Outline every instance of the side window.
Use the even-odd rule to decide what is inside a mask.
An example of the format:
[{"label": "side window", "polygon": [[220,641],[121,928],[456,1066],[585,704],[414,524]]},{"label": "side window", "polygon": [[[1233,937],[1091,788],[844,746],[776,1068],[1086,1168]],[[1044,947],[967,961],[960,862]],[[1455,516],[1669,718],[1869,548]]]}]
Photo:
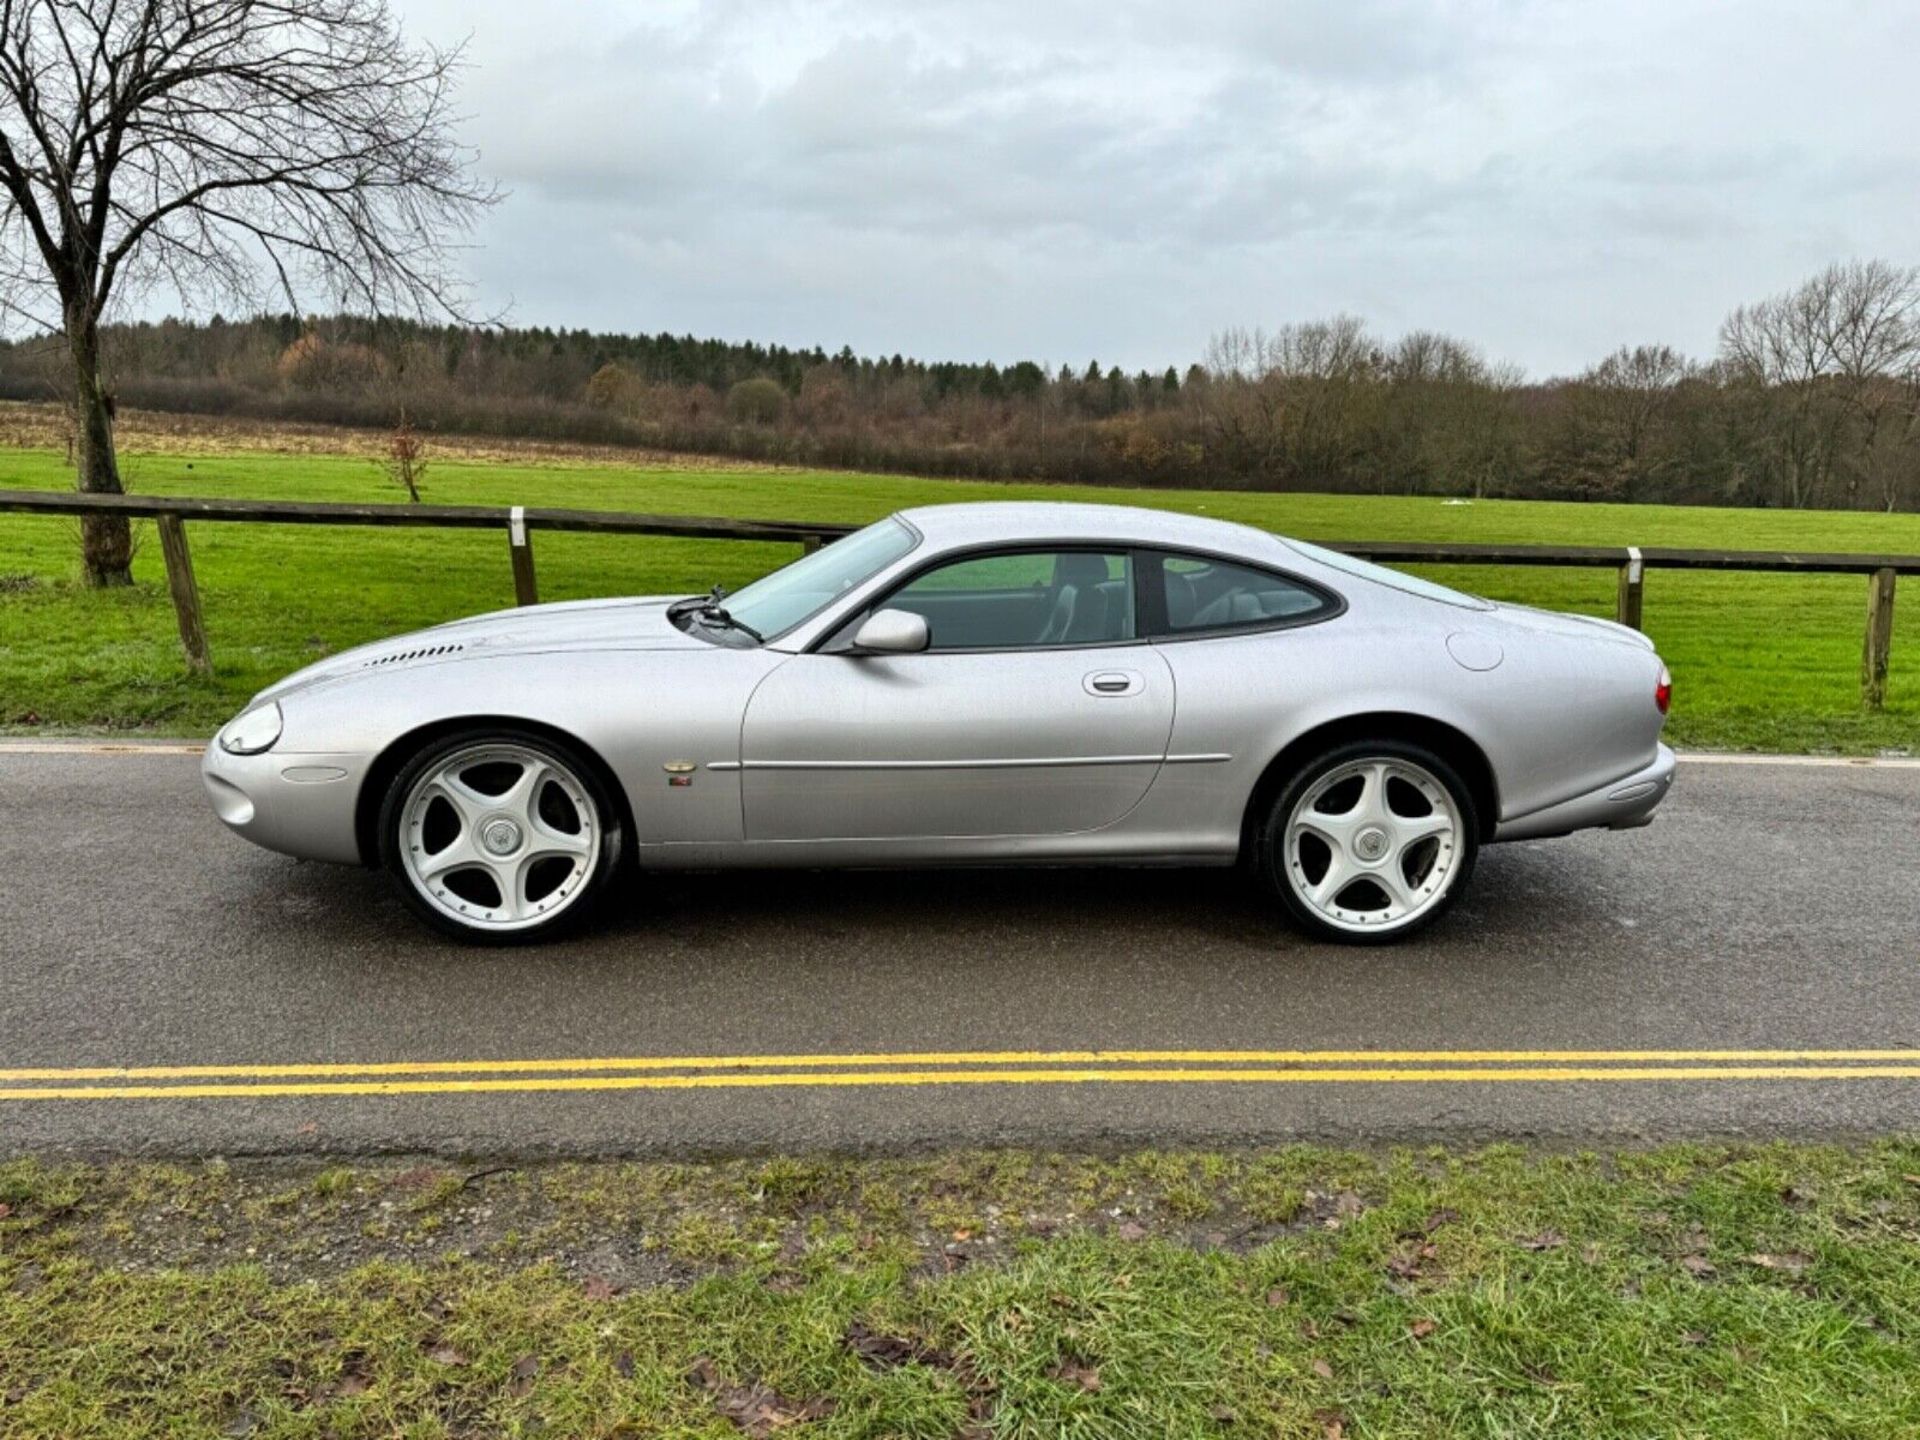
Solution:
[{"label": "side window", "polygon": [[888,597],[883,606],[917,613],[928,619],[932,650],[1028,648],[1095,644],[1130,640],[1136,637],[1131,561],[1126,553],[1062,551],[975,555],[929,571]]},{"label": "side window", "polygon": [[1168,633],[1174,634],[1241,627],[1254,628],[1309,617],[1331,607],[1325,595],[1303,584],[1257,568],[1205,557],[1162,554],[1150,561],[1159,565],[1166,603]]}]

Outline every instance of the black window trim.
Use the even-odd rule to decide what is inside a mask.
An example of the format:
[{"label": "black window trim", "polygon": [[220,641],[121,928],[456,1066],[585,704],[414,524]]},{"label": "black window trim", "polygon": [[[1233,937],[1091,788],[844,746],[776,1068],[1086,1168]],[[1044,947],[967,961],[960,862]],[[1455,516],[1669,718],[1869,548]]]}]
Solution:
[{"label": "black window trim", "polygon": [[876,611],[886,608],[892,597],[924,576],[949,565],[979,558],[1028,554],[1088,553],[1125,556],[1131,573],[1134,596],[1135,636],[1125,640],[1106,640],[1057,645],[1020,645],[929,648],[921,654],[1033,654],[1143,646],[1154,642],[1142,622],[1143,583],[1140,546],[1133,542],[1064,539],[1047,541],[984,542],[943,552],[899,577],[884,593],[855,607],[838,623],[832,625],[802,653],[846,654],[851,650],[851,633]]},{"label": "black window trim", "polygon": [[[1226,638],[1300,628],[1335,620],[1349,608],[1340,592],[1290,570],[1234,553],[1197,548],[1176,548],[1113,540],[1060,539],[1046,541],[984,542],[940,553],[902,575],[879,596],[855,606],[843,619],[825,629],[802,653],[847,653],[852,631],[901,591],[925,575],[953,563],[989,556],[1068,552],[1127,555],[1132,574],[1136,634],[1130,639],[1047,646],[1038,645],[950,647],[922,652],[933,654],[993,654],[1088,650]],[[1301,615],[1175,631],[1168,622],[1160,559],[1192,559],[1229,564],[1271,575],[1322,598],[1322,607]]]},{"label": "black window trim", "polygon": [[[1137,607],[1142,618],[1140,628],[1151,643],[1179,643],[1300,628],[1337,619],[1348,607],[1344,596],[1326,586],[1293,572],[1240,555],[1200,549],[1153,546],[1135,546],[1134,569],[1140,600]],[[1163,559],[1191,559],[1229,564],[1269,575],[1317,596],[1324,602],[1319,608],[1300,615],[1179,630],[1173,629],[1167,615]]]}]

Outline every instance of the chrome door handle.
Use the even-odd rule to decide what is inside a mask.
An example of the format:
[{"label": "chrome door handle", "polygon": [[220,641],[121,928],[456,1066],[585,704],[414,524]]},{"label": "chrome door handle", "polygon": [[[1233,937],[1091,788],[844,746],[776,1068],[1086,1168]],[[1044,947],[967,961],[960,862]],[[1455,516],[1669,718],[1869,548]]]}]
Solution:
[{"label": "chrome door handle", "polygon": [[1140,675],[1130,671],[1112,670],[1089,673],[1085,678],[1083,684],[1088,693],[1101,698],[1115,698],[1128,696],[1139,693],[1145,686]]}]

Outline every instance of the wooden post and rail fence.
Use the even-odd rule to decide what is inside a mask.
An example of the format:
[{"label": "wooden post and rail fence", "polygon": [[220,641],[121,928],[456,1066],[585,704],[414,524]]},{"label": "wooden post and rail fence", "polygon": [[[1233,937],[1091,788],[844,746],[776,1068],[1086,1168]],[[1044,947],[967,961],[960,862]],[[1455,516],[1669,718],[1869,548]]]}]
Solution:
[{"label": "wooden post and rail fence", "polygon": [[[506,532],[517,604],[535,604],[538,598],[532,546],[533,530],[795,543],[810,552],[857,527],[845,524],[586,511],[553,508],[355,504],[188,497],[118,496],[0,489],[0,512],[52,515],[114,514],[156,520],[188,668],[204,673],[211,669],[211,657],[185,530],[187,521],[453,528]],[[1612,568],[1618,571],[1617,619],[1640,629],[1647,569],[1768,573],[1864,575],[1869,579],[1861,676],[1862,702],[1875,710],[1884,704],[1890,658],[1896,576],[1920,574],[1920,555],[1734,551],[1402,541],[1317,542],[1340,552],[1381,563]]]}]

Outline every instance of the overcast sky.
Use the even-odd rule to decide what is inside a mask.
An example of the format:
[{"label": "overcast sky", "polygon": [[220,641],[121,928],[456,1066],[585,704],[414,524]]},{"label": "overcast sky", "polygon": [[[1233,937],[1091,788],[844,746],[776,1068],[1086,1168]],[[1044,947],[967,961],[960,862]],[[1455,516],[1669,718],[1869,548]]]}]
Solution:
[{"label": "overcast sky", "polygon": [[940,358],[1160,367],[1197,360],[1213,330],[1355,312],[1385,334],[1437,327],[1540,375],[1574,370],[1623,343],[1661,341],[1705,355],[1728,308],[1782,289],[1833,258],[1920,262],[1919,5],[1909,0],[1480,0],[1151,0],[666,0],[662,1],[396,0],[410,33],[441,42],[472,36],[463,95],[483,171],[513,193],[484,223],[469,264],[481,295],[520,324],[678,332]]}]

